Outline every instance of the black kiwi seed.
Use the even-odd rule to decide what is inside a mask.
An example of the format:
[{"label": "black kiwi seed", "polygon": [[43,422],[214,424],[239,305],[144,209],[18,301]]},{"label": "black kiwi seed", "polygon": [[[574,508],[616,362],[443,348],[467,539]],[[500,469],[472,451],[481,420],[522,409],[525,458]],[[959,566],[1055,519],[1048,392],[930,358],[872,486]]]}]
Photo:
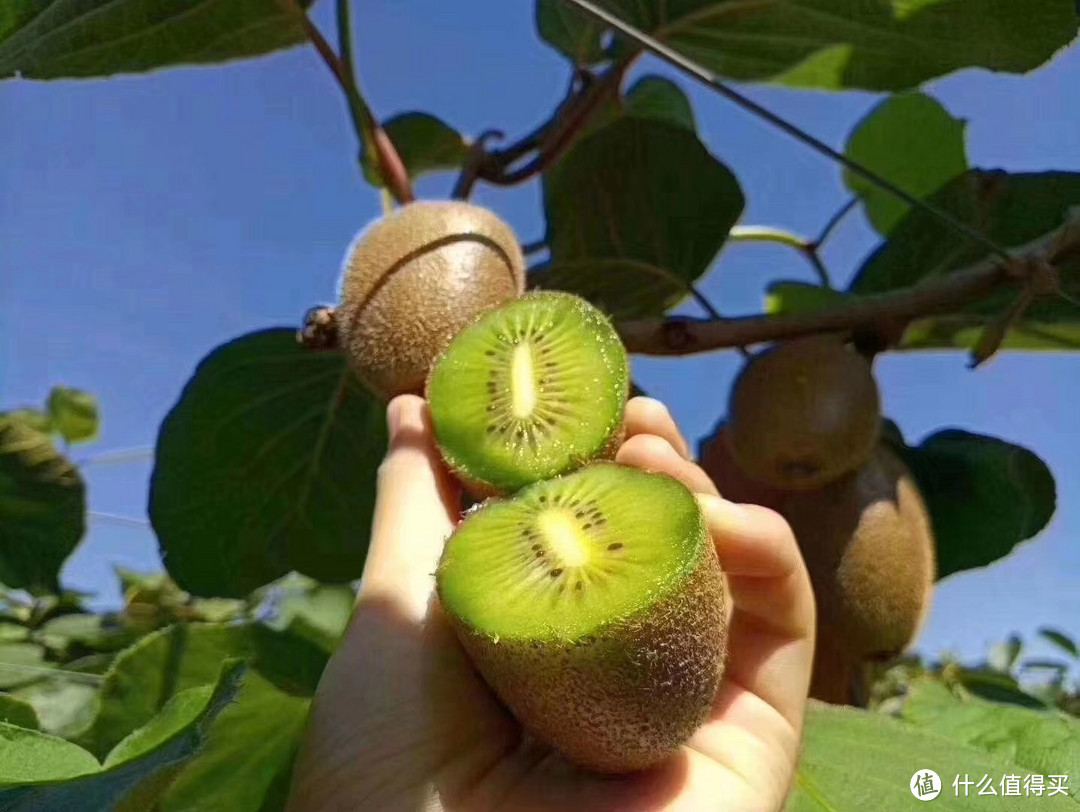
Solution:
[{"label": "black kiwi seed", "polygon": [[613,551],[623,548],[623,544],[619,542],[615,542],[608,545],[608,550]]}]

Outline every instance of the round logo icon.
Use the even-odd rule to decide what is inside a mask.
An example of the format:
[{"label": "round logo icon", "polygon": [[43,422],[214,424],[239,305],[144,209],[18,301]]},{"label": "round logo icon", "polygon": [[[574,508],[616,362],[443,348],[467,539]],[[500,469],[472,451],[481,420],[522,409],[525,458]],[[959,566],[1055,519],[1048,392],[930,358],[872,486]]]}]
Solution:
[{"label": "round logo icon", "polygon": [[920,769],[912,777],[909,784],[912,795],[920,801],[929,801],[935,799],[940,793],[942,789],[941,781],[937,773],[928,769]]}]

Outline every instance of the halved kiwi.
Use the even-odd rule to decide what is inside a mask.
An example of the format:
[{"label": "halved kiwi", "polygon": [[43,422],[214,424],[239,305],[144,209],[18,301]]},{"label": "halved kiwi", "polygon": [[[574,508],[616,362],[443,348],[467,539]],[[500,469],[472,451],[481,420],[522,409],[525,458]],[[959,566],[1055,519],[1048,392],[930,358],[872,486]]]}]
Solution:
[{"label": "halved kiwi", "polygon": [[722,672],[725,640],[725,590],[721,570],[697,500],[682,484],[668,476],[599,461],[573,473],[527,487],[510,500],[491,500],[467,516],[448,541],[436,575],[441,603],[478,670],[525,727],[578,765],[606,773],[644,769],[672,755],[707,717]]},{"label": "halved kiwi", "polygon": [[621,428],[628,387],[628,361],[619,337],[604,314],[578,296],[559,292],[533,292],[482,314],[454,338],[434,366],[427,387],[435,438],[449,466],[473,489],[485,494],[512,492],[528,484],[571,470],[596,457],[615,452]]}]

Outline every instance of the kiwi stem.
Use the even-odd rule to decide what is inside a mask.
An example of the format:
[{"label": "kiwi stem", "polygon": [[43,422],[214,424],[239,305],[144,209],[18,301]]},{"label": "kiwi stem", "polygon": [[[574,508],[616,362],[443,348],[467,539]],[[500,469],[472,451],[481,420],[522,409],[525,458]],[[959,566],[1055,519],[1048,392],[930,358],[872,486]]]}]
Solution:
[{"label": "kiwi stem", "polygon": [[411,202],[414,197],[407,171],[394,145],[360,93],[353,62],[349,0],[337,0],[336,7],[340,55],[335,52],[320,30],[315,26],[297,0],[277,0],[278,6],[294,18],[331,72],[344,93],[352,122],[364,154],[375,164],[384,183],[399,204]]},{"label": "kiwi stem", "polygon": [[858,197],[852,196],[834,212],[812,244],[816,249],[820,249],[823,244],[829,239],[838,226],[844,219],[857,205],[859,201]]},{"label": "kiwi stem", "polygon": [[773,242],[795,249],[808,260],[818,277],[820,286],[827,288],[832,287],[828,272],[818,252],[818,243],[778,227],[751,225],[747,226],[734,226],[729,233],[729,239],[736,242]]},{"label": "kiwi stem", "polygon": [[[1053,271],[1055,261],[1065,262],[1072,253],[1080,249],[1080,211],[1078,207],[1060,228],[1012,251],[1012,257],[1008,263],[992,256],[972,265],[913,286],[873,295],[845,297],[840,303],[809,312],[705,320],[682,317],[628,321],[616,325],[628,352],[659,356],[686,355],[825,332],[848,332],[871,329],[880,323],[901,324],[926,316],[959,312],[969,305],[1003,289],[1024,287],[1049,268]],[[1057,295],[1048,290],[1044,295]]]}]

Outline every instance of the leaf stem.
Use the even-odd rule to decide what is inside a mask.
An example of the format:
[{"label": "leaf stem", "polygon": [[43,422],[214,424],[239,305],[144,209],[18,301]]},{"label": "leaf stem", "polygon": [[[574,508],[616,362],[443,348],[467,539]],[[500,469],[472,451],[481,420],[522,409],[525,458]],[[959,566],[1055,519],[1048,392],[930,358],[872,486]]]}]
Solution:
[{"label": "leaf stem", "polygon": [[367,154],[377,167],[385,185],[398,203],[411,202],[414,198],[408,173],[396,149],[360,93],[353,62],[349,0],[337,0],[336,9],[341,56],[336,53],[296,0],[277,0],[279,6],[294,17],[340,86],[345,96],[351,120],[361,146],[361,154]]},{"label": "leaf stem", "polygon": [[778,227],[751,225],[749,226],[733,226],[729,233],[729,239],[738,242],[772,242],[792,248],[796,250],[807,259],[818,277],[820,285],[827,288],[833,288],[828,271],[819,254],[817,244],[806,239],[794,233]]},{"label": "leaf stem", "polygon": [[820,249],[847,215],[855,208],[860,199],[854,196],[846,201],[828,220],[816,239],[812,243],[815,249]]},{"label": "leaf stem", "polygon": [[732,227],[729,233],[729,239],[738,242],[776,242],[803,251],[809,243],[807,239],[779,227],[751,225],[747,226],[736,226]]}]

